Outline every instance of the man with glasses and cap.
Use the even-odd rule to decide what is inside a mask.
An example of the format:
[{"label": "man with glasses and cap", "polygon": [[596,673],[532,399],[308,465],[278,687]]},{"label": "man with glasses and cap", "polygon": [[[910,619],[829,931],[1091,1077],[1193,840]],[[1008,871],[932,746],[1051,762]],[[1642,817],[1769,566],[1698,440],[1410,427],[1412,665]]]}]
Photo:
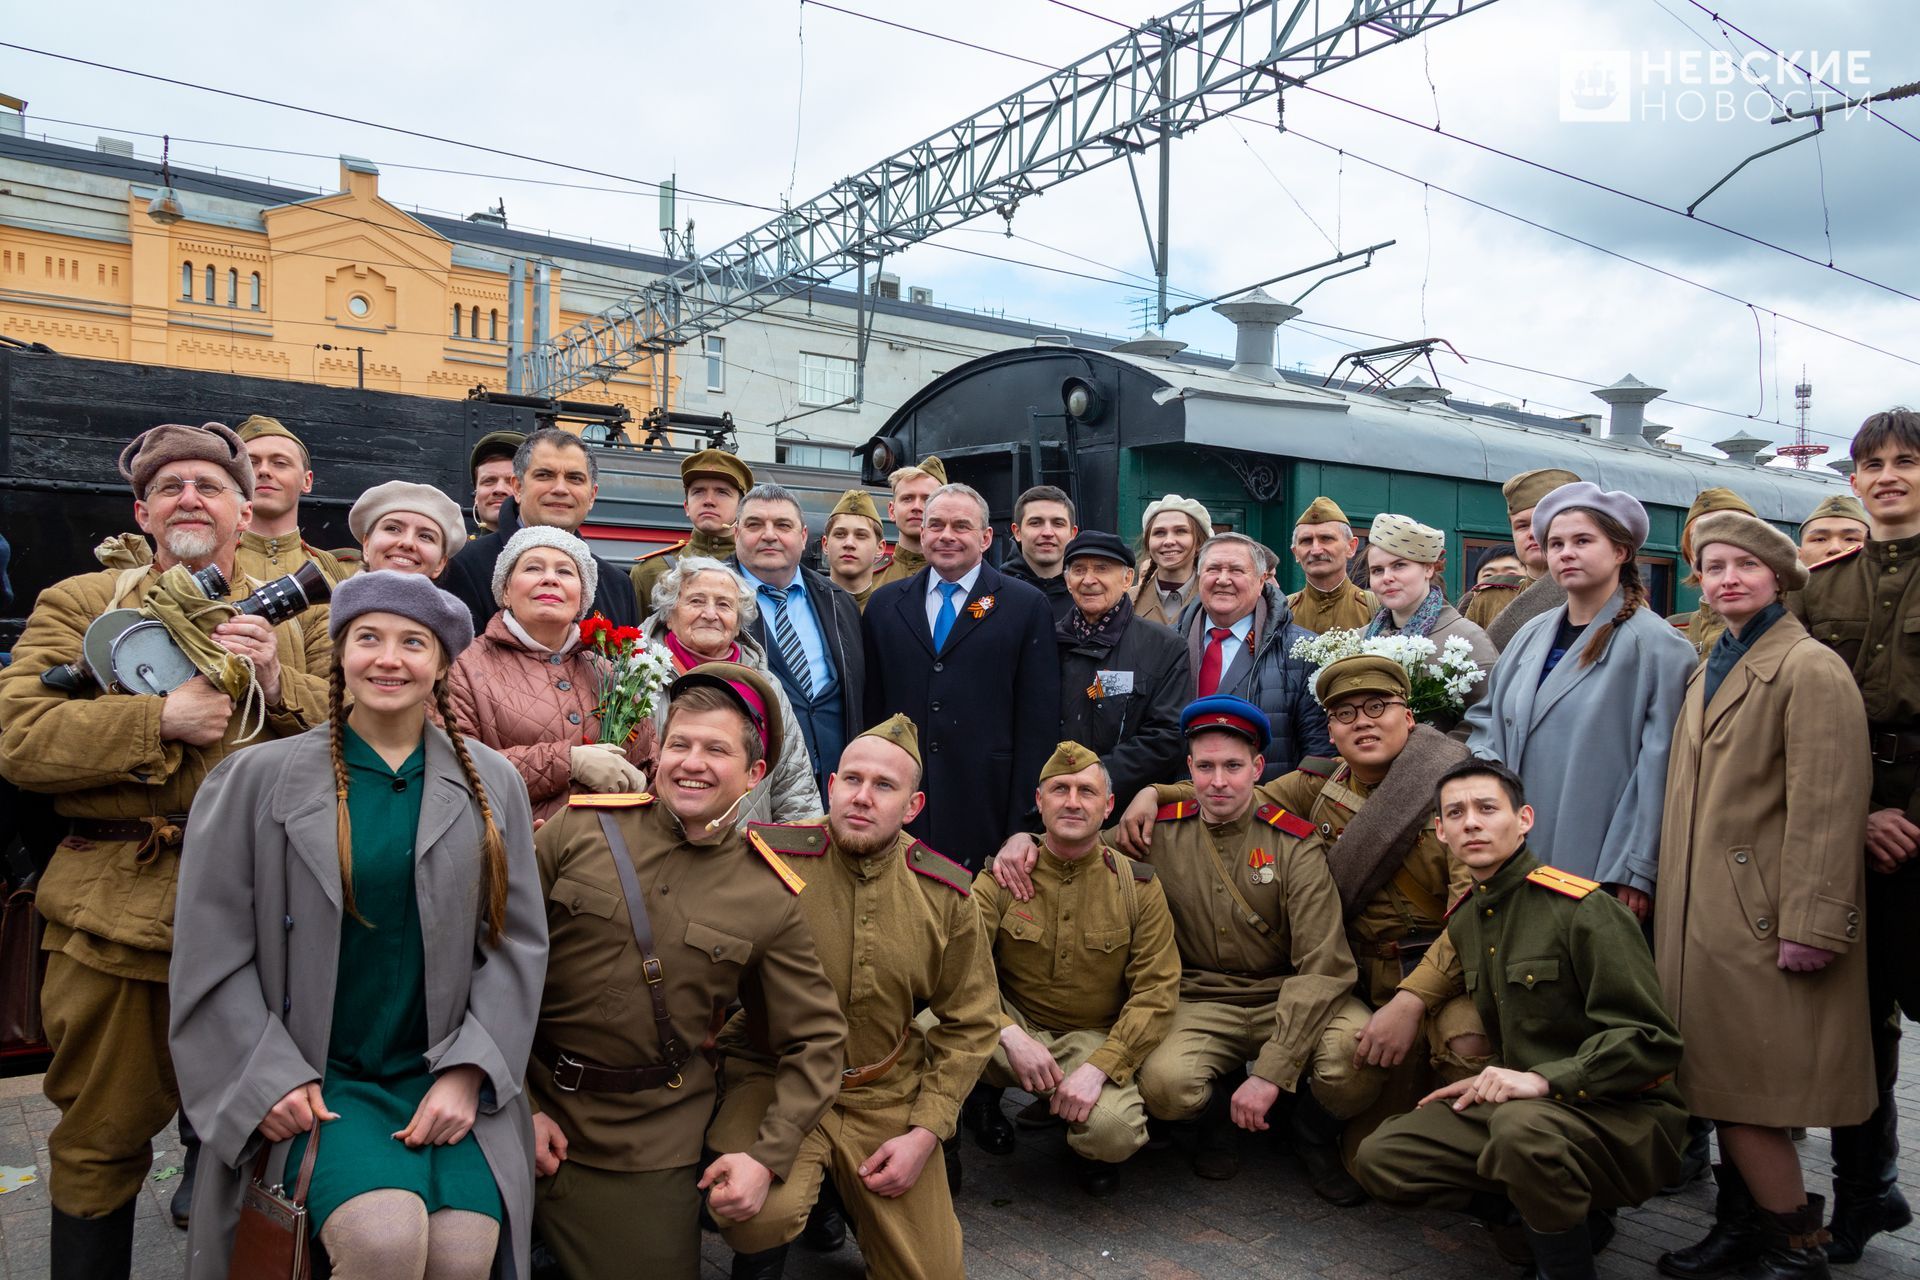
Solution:
[{"label": "man with glasses and cap", "polygon": [[[43,590],[0,681],[0,772],[23,790],[52,793],[69,830],[37,888],[48,960],[41,1007],[53,1055],[43,1087],[62,1115],[48,1138],[52,1276],[103,1279],[129,1275],[136,1201],[151,1164],[151,1140],[174,1115],[178,1102],[166,1036],[175,889],[185,817],[201,783],[217,764],[240,747],[246,730],[231,698],[201,675],[164,696],[104,692],[91,683],[73,693],[42,680],[42,674],[80,658],[87,626],[111,608],[139,608],[167,570],[217,568],[234,584],[226,599],[239,599],[251,588],[235,557],[249,518],[256,468],[241,440],[228,427],[167,424],[142,433],[121,454],[118,467],[133,489],[135,520],[155,544],[152,563],[72,577]],[[249,661],[265,705],[265,736],[289,736],[327,722],[327,680],[332,651],[325,626],[272,625],[258,616],[233,616],[212,629],[213,642]]]},{"label": "man with glasses and cap", "polygon": [[[867,1275],[907,1279],[964,1275],[961,1237],[939,1144],[953,1134],[960,1105],[991,1051],[997,1022],[991,961],[963,869],[902,830],[923,804],[919,737],[911,719],[899,714],[850,740],[829,780],[829,811],[824,820],[790,825],[750,823],[747,837],[763,854],[770,849],[802,887],[798,899],[848,1027],[834,1105],[800,1140],[800,1153],[758,1214],[722,1217],[722,1233],[737,1253],[732,1275],[740,1280],[778,1280],[790,1241],[800,1234],[818,1197],[837,1197],[855,1226]],[[776,1060],[746,1017],[735,1017],[720,1035],[727,1058],[727,1093],[707,1135],[708,1147],[721,1153],[750,1150],[776,1097]]]},{"label": "man with glasses and cap", "polygon": [[680,466],[684,494],[684,508],[692,530],[687,538],[640,557],[629,573],[642,621],[652,613],[652,589],[682,555],[709,557],[726,563],[735,554],[735,524],[743,495],[754,486],[753,474],[745,462],[724,450],[711,448],[689,455]]},{"label": "man with glasses and cap", "polygon": [[[527,1084],[534,1110],[535,1228],[568,1276],[646,1275],[652,1280],[690,1280],[699,1274],[701,1192],[715,1220],[749,1219],[760,1210],[773,1180],[785,1178],[837,1090],[847,1026],[798,897],[805,883],[762,842],[749,842],[732,817],[788,733],[767,676],[735,663],[696,666],[671,684],[652,793],[577,794],[535,835],[536,857],[548,906],[550,958]],[[746,1146],[702,1165],[702,1143],[717,1091],[715,1040],[727,1007],[737,1000],[771,1061],[770,1105]]]},{"label": "man with glasses and cap", "polygon": [[243,570],[263,583],[289,574],[310,561],[316,564],[331,583],[337,583],[354,573],[356,567],[343,562],[331,553],[307,545],[299,528],[300,497],[312,491],[313,475],[308,447],[276,418],[255,414],[241,423],[237,432],[254,469],[255,485],[251,521],[241,535],[236,561]]}]

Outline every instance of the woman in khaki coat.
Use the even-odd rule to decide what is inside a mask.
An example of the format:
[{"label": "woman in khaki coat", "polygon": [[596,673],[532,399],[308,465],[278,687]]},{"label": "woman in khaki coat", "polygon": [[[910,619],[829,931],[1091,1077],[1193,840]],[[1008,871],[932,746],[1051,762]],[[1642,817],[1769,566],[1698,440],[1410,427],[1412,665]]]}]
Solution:
[{"label": "woman in khaki coat", "polygon": [[1716,1123],[1721,1151],[1715,1226],[1702,1243],[1663,1255],[1659,1269],[1675,1276],[1716,1275],[1747,1265],[1741,1275],[1827,1276],[1819,1241],[1823,1197],[1807,1195],[1789,1128],[1858,1124],[1875,1106],[1861,905],[1864,888],[1864,830],[1869,777],[1866,716],[1846,664],[1783,609],[1779,598],[1808,580],[1791,540],[1745,513],[1719,512],[1702,519],[1694,530],[1695,563],[1706,599],[1728,626],[1691,678],[1671,746],[1656,898],[1654,950],[1666,999],[1687,1046],[1677,1082],[1691,1111]]},{"label": "woman in khaki coat", "polygon": [[172,968],[170,1043],[184,1109],[204,1142],[191,1218],[187,1280],[226,1280],[243,1189],[256,1158],[270,1148],[269,1181],[291,1184],[301,1148],[321,1129],[308,1211],[337,1276],[359,1280],[527,1280],[533,1173],[531,1117],[523,1085],[545,974],[548,936],[525,791],[511,764],[479,743],[450,737],[426,719],[426,706],[444,700],[447,661],[473,638],[467,607],[420,576],[380,570],[351,578],[334,591],[330,627],[336,643],[328,725],[234,754],[199,789],[183,851]]}]

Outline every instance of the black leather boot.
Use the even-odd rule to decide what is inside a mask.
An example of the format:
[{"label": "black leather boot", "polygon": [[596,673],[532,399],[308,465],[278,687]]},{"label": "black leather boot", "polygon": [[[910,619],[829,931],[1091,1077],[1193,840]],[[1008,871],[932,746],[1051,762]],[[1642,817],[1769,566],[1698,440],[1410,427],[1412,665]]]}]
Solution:
[{"label": "black leather boot", "polygon": [[1340,1146],[1344,1122],[1330,1114],[1306,1088],[1295,1096],[1290,1126],[1294,1151],[1303,1164],[1311,1189],[1321,1198],[1339,1207],[1356,1207],[1366,1202],[1367,1195],[1344,1166]]},{"label": "black leather boot", "polygon": [[804,1248],[814,1252],[834,1252],[843,1246],[847,1232],[847,1222],[837,1189],[831,1178],[823,1179],[820,1192],[799,1239]]},{"label": "black leather boot", "polygon": [[731,1280],[782,1280],[789,1246],[781,1245],[774,1248],[748,1254],[735,1252],[730,1273]]},{"label": "black leather boot", "polygon": [[1712,1167],[1713,1148],[1712,1143],[1713,1121],[1691,1116],[1686,1124],[1688,1137],[1679,1172],[1674,1181],[1659,1188],[1659,1194],[1665,1196],[1679,1194],[1696,1181],[1706,1176]]},{"label": "black leather boot", "polygon": [[1015,1145],[1015,1132],[1000,1103],[1004,1090],[983,1085],[976,1085],[963,1107],[962,1116],[965,1125],[973,1134],[977,1145],[989,1154],[1000,1155],[1011,1154]]},{"label": "black leather boot", "polygon": [[184,1148],[184,1156],[181,1176],[169,1203],[169,1211],[172,1222],[177,1228],[185,1230],[189,1225],[197,1165],[201,1147],[200,1140],[182,1110],[178,1120],[178,1133]]},{"label": "black leather boot", "polygon": [[1504,1195],[1476,1191],[1471,1196],[1466,1212],[1483,1224],[1496,1251],[1502,1260],[1515,1267],[1531,1267],[1534,1260],[1525,1229],[1514,1206]]},{"label": "black leather boot", "polygon": [[1078,1170],[1080,1185],[1087,1194],[1095,1198],[1108,1198],[1117,1190],[1119,1165],[1091,1159],[1076,1153],[1073,1158]]},{"label": "black leather boot", "polygon": [[1890,1086],[1882,1088],[1876,1110],[1865,1124],[1832,1130],[1834,1177],[1833,1216],[1828,1228],[1832,1239],[1825,1251],[1829,1262],[1850,1264],[1858,1261],[1873,1234],[1901,1229],[1913,1222],[1913,1215],[1896,1182],[1898,1170],[1897,1106]]},{"label": "black leather boot", "polygon": [[1712,1169],[1717,1185],[1714,1225],[1699,1243],[1662,1254],[1656,1264],[1663,1274],[1690,1280],[1707,1280],[1733,1272],[1758,1258],[1761,1250],[1761,1228],[1757,1208],[1741,1175],[1731,1163],[1723,1161]]},{"label": "black leather boot", "polygon": [[111,1213],[99,1218],[79,1218],[52,1209],[49,1280],[127,1280],[132,1267],[132,1249],[136,1202],[131,1200]]},{"label": "black leather boot", "polygon": [[1829,1280],[1828,1257],[1821,1246],[1828,1237],[1822,1226],[1824,1204],[1822,1196],[1810,1195],[1806,1204],[1789,1213],[1762,1212],[1757,1215],[1763,1248],[1756,1264],[1741,1272],[1743,1280]]},{"label": "black leather boot", "polygon": [[1534,1257],[1535,1275],[1541,1280],[1598,1280],[1589,1225],[1584,1223],[1574,1228],[1559,1232],[1542,1232],[1528,1226],[1524,1229]]},{"label": "black leather boot", "polygon": [[1232,1092],[1238,1086],[1227,1076],[1215,1081],[1206,1107],[1198,1121],[1192,1167],[1195,1174],[1204,1179],[1215,1181],[1229,1180],[1237,1176],[1239,1170],[1237,1129],[1232,1120],[1230,1111]]}]

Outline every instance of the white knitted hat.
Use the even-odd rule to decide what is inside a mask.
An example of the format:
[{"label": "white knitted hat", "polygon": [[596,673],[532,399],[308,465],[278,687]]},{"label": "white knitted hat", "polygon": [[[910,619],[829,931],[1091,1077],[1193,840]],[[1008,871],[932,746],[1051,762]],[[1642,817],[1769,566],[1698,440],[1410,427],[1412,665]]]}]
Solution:
[{"label": "white knitted hat", "polygon": [[579,617],[585,618],[591,610],[597,588],[598,566],[587,544],[576,536],[553,526],[526,526],[518,530],[505,544],[494,564],[492,580],[493,599],[502,609],[506,607],[506,582],[519,558],[528,550],[535,547],[547,547],[561,550],[573,558],[578,568],[582,585]]}]

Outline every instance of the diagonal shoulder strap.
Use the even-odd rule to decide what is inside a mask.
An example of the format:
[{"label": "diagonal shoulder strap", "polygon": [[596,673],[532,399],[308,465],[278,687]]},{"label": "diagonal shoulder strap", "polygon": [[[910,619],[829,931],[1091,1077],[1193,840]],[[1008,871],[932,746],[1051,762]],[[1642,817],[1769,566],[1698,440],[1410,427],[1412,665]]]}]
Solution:
[{"label": "diagonal shoulder strap", "polygon": [[611,812],[602,808],[598,815],[628,908],[631,927],[642,958],[643,972],[652,1006],[657,1032],[666,1061],[676,1068],[688,1061],[690,1053],[674,1031],[664,995],[664,971],[654,952],[654,941],[651,923],[624,838]]}]

